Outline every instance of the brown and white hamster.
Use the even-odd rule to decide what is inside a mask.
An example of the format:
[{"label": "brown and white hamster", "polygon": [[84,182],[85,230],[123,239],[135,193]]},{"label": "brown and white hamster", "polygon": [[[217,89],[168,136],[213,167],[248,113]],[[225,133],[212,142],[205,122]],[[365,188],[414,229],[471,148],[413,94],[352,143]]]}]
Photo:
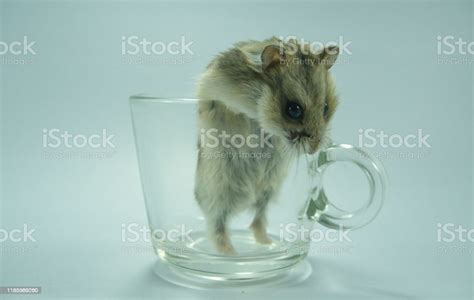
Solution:
[{"label": "brown and white hamster", "polygon": [[[236,254],[229,235],[228,224],[231,217],[244,210],[251,208],[255,209],[255,216],[250,226],[256,241],[263,244],[272,243],[266,231],[266,211],[268,203],[275,198],[284,179],[291,161],[302,153],[314,153],[328,140],[327,133],[328,124],[337,106],[335,87],[329,71],[335,62],[339,51],[337,47],[328,47],[317,53],[294,40],[284,42],[276,37],[261,41],[249,41],[237,43],[234,47],[218,55],[210,64],[200,79],[198,87],[200,136],[198,144],[199,154],[195,180],[195,197],[206,218],[211,237],[218,251],[227,254]],[[236,143],[231,140],[236,134],[245,137],[252,136],[254,140]],[[202,140],[210,132],[216,133],[214,143]],[[216,143],[216,135],[221,139]]]}]

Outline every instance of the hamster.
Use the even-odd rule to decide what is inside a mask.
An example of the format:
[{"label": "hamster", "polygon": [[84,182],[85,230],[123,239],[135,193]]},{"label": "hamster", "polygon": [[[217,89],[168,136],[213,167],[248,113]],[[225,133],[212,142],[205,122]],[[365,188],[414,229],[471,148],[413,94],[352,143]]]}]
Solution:
[{"label": "hamster", "polygon": [[195,179],[195,198],[206,219],[210,236],[218,252],[231,255],[236,253],[231,241],[228,226],[230,218],[247,209],[252,209],[256,212],[250,227],[256,242],[263,244],[273,243],[266,230],[267,222],[266,212],[268,205],[276,197],[292,161],[303,153],[313,153],[328,142],[328,125],[335,111],[338,102],[334,83],[329,71],[336,61],[339,51],[335,45],[316,52],[295,40],[283,41],[274,37],[266,40],[240,42],[214,58],[200,78],[198,84],[199,154]]}]

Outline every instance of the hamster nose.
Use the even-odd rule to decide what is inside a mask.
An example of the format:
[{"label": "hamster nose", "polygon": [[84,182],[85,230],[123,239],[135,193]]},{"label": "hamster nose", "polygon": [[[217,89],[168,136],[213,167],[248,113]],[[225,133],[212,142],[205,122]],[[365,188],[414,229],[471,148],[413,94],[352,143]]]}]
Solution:
[{"label": "hamster nose", "polygon": [[303,138],[311,138],[311,136],[308,132],[304,131],[303,131],[299,133],[300,136],[298,137]]}]

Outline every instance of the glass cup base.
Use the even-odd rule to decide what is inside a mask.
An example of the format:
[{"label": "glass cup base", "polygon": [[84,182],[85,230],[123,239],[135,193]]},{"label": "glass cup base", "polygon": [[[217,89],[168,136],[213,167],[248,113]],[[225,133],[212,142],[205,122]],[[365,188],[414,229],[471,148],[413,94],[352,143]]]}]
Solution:
[{"label": "glass cup base", "polygon": [[305,260],[300,261],[295,264],[285,268],[259,274],[257,273],[251,274],[247,277],[238,279],[222,277],[214,274],[205,274],[201,272],[195,272],[170,263],[158,260],[153,267],[155,274],[166,281],[176,285],[188,288],[205,290],[212,289],[227,289],[240,288],[244,285],[246,289],[253,288],[261,288],[277,286],[291,286],[302,282],[308,278],[312,273],[312,265]]}]

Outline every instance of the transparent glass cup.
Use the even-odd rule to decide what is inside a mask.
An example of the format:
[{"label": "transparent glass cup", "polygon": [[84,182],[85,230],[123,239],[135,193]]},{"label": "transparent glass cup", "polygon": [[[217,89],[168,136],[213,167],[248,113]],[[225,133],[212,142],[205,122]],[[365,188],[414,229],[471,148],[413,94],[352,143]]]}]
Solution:
[{"label": "transparent glass cup", "polygon": [[[230,237],[237,253],[233,255],[218,253],[210,239],[206,221],[195,198],[194,192],[195,176],[198,154],[198,144],[199,134],[197,114],[197,99],[174,99],[139,95],[130,97],[130,102],[140,173],[153,245],[158,256],[157,273],[164,273],[163,266],[167,267],[166,272],[211,282],[256,282],[290,273],[307,255],[310,243],[309,233],[316,222],[330,228],[344,230],[364,226],[374,219],[381,208],[386,190],[386,176],[381,163],[360,149],[349,145],[334,145],[292,163],[276,200],[269,205],[267,231],[272,242],[268,244],[258,244],[249,228],[253,215],[252,211],[244,212],[232,219],[230,223]],[[322,180],[328,167],[339,162],[351,163],[362,170],[368,181],[369,197],[363,206],[353,211],[346,211],[331,203],[326,194]],[[287,228],[304,228],[299,235]]]}]

